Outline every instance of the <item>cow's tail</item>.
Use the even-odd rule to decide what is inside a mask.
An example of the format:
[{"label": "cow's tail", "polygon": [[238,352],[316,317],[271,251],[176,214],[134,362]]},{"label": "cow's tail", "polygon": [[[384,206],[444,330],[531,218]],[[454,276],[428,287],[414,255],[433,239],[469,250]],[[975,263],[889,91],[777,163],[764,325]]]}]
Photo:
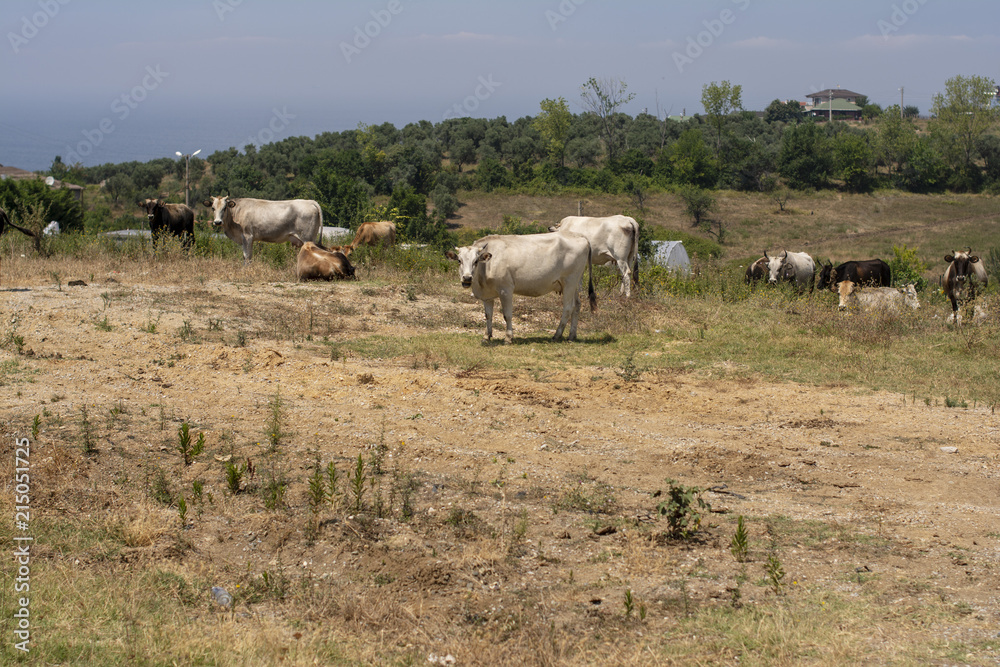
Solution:
[{"label": "cow's tail", "polygon": [[588,264],[588,298],[591,312],[595,312],[597,307],[597,302],[596,293],[594,289],[592,270],[593,270],[592,263],[592,251],[588,240],[587,262]]},{"label": "cow's tail", "polygon": [[320,222],[316,241],[315,239],[315,243],[319,248],[323,250],[328,250],[322,243],[323,239],[323,218],[322,207],[317,204],[319,211],[319,220]]},{"label": "cow's tail", "polygon": [[639,288],[639,254],[638,249],[640,233],[638,223],[631,226],[632,240],[630,254],[630,258],[632,265],[631,281],[635,287]]}]

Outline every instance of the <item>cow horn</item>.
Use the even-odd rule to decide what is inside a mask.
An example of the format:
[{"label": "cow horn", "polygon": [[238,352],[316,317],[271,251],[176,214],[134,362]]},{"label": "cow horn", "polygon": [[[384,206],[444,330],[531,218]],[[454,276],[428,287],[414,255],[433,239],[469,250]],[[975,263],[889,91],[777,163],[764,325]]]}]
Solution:
[{"label": "cow horn", "polygon": [[784,252],[783,259],[787,259],[787,254],[788,256],[787,248]]},{"label": "cow horn", "polygon": [[765,259],[770,259],[767,254],[767,252],[765,248],[763,255]]},{"label": "cow horn", "polygon": [[971,256],[972,251],[971,247],[967,247],[967,254],[970,254]]}]

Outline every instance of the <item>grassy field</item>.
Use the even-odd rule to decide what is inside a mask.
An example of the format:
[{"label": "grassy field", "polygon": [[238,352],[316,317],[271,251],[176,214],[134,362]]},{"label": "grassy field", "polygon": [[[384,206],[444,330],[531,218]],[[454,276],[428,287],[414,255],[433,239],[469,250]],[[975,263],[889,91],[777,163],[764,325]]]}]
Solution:
[{"label": "grassy field", "polygon": [[[716,216],[728,231],[723,258],[696,261],[694,275],[681,278],[644,264],[638,298],[621,300],[613,271],[598,269],[599,309],[582,315],[578,344],[551,344],[556,298],[518,299],[513,346],[482,345],[482,307],[459,288],[454,264],[427,251],[357,252],[358,282],[300,286],[293,282],[294,254],[285,246],[262,247],[246,268],[234,243],[203,240],[193,257],[172,246],[154,256],[147,245],[68,236],[50,241],[42,257],[13,233],[0,240],[0,390],[4,393],[2,478],[14,479],[14,437],[32,438],[31,654],[0,646],[4,663],[134,665],[201,664],[448,664],[585,664],[896,665],[997,663],[996,558],[1000,528],[995,502],[996,406],[1000,399],[1000,302],[993,286],[981,300],[990,316],[979,326],[949,326],[947,300],[930,288],[916,313],[871,317],[836,312],[836,295],[745,287],[741,260],[784,247],[838,260],[890,254],[894,244],[918,249],[933,287],[947,251],[968,245],[982,253],[997,245],[998,217],[987,197],[824,194],[793,199],[783,214],[766,196],[722,195]],[[458,224],[493,228],[504,213],[549,223],[577,211],[574,197],[478,196],[465,201]],[[672,536],[658,505],[669,497],[667,477],[704,489],[719,484],[696,534]],[[657,195],[643,216],[659,235],[693,231],[671,195]],[[0,574],[0,631],[13,637],[16,571],[9,561]],[[207,436],[206,450],[186,463],[177,432],[184,423]],[[951,433],[977,434],[958,460],[936,455]],[[731,549],[738,514],[747,517],[750,541],[742,561]],[[626,210],[627,201],[605,198],[584,202],[588,215]],[[226,586],[236,605],[224,610],[211,599],[211,586]],[[13,485],[7,482],[0,507],[14,516]],[[0,540],[12,545],[15,530],[0,523]]]}]

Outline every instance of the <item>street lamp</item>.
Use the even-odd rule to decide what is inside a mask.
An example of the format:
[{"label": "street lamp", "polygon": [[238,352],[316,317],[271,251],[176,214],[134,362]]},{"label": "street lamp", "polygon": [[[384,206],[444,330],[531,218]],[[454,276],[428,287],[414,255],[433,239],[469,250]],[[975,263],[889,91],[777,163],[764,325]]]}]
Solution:
[{"label": "street lamp", "polygon": [[189,206],[189,168],[190,158],[200,153],[202,149],[199,149],[193,153],[186,155],[178,151],[174,153],[178,156],[184,157],[186,161],[185,178],[185,205]]}]

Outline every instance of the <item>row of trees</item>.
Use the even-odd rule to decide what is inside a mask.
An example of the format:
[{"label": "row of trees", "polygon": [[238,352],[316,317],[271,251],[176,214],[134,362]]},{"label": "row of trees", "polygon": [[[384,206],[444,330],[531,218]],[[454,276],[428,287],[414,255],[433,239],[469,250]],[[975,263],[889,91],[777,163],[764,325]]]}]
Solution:
[{"label": "row of trees", "polygon": [[[447,219],[458,210],[458,190],[490,191],[507,188],[547,192],[563,187],[629,194],[640,209],[648,192],[685,186],[765,192],[782,184],[799,189],[836,187],[859,193],[883,186],[924,193],[948,190],[968,192],[1000,189],[1000,138],[994,132],[998,116],[991,103],[997,89],[991,78],[958,76],[947,82],[945,91],[934,98],[931,121],[918,121],[916,109],[882,108],[865,102],[863,123],[818,122],[804,116],[798,102],[773,101],[762,114],[743,110],[742,87],[723,80],[703,86],[703,113],[686,118],[669,117],[659,111],[631,116],[620,111],[633,97],[623,80],[590,78],[580,89],[584,113],[573,114],[564,98],[542,100],[538,115],[515,120],[467,118],[411,123],[400,129],[389,123],[359,126],[356,130],[290,138],[263,146],[217,151],[204,160],[190,159],[193,202],[212,192],[275,199],[303,197],[319,200],[327,222],[354,227],[374,213],[376,197],[390,196],[389,210],[403,222],[410,238],[430,241],[443,235]],[[115,201],[158,195],[165,176],[183,182],[184,161],[166,158],[143,163],[110,164],[87,168],[65,165],[58,156],[52,166],[52,176],[80,183],[102,183]]]}]

